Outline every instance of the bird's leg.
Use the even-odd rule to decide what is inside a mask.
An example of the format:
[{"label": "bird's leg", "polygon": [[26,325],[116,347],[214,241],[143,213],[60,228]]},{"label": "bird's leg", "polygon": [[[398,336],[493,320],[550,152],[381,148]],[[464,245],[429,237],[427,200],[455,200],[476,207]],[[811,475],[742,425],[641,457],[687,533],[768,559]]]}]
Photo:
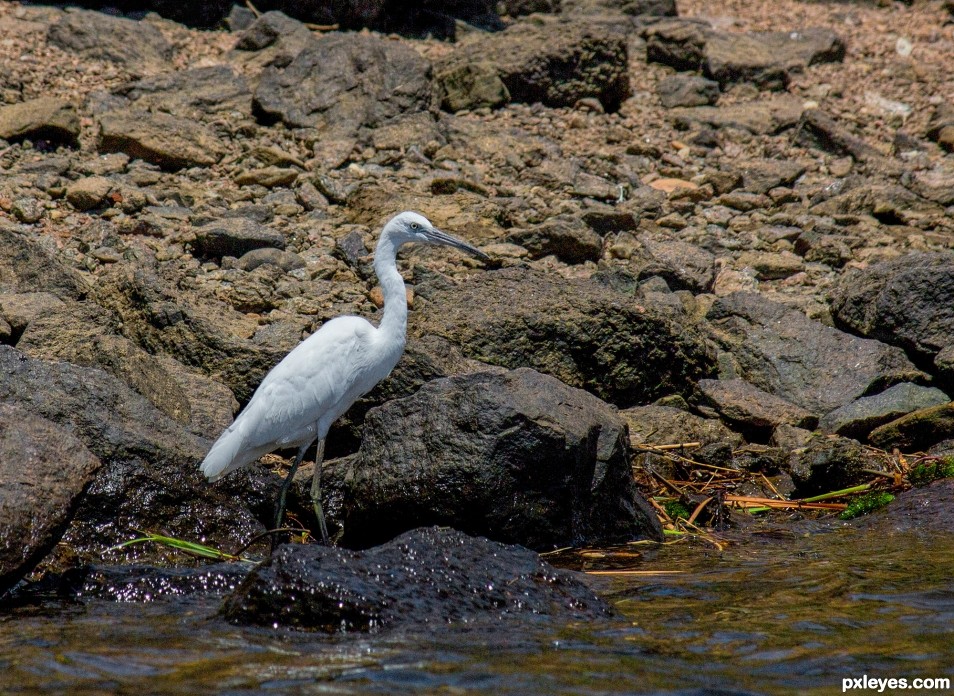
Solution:
[{"label": "bird's leg", "polygon": [[300,448],[298,452],[294,463],[285,478],[281,486],[278,497],[276,501],[274,529],[280,529],[285,512],[287,492],[304,456],[306,449],[310,446],[310,442]]},{"label": "bird's leg", "polygon": [[320,486],[322,465],[324,452],[325,440],[321,439],[318,444],[314,471],[313,474],[311,490],[311,497],[318,522],[322,540],[325,545],[329,545],[329,537],[322,507]]}]

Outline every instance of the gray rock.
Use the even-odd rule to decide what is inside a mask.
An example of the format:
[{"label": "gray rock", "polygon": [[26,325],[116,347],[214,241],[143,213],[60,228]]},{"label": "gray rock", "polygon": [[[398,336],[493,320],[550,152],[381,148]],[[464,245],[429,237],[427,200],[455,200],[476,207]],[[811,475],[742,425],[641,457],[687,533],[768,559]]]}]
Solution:
[{"label": "gray rock", "polygon": [[11,403],[0,403],[0,596],[33,569],[59,540],[75,510],[78,500],[100,467],[100,462],[69,430]]},{"label": "gray rock", "polygon": [[239,34],[232,56],[236,61],[254,68],[276,67],[282,68],[290,64],[303,50],[316,42],[316,38],[303,23],[279,11],[271,10],[262,14]]},{"label": "gray rock", "polygon": [[742,437],[725,426],[719,419],[702,417],[683,409],[656,404],[625,409],[619,412],[620,417],[628,424],[631,441],[635,443],[645,443],[663,445],[696,442],[706,445],[717,443],[727,443],[734,448],[744,443]]},{"label": "gray rock", "polygon": [[687,108],[674,108],[669,112],[677,128],[688,130],[701,127],[720,129],[728,128],[745,130],[758,135],[779,133],[796,125],[801,117],[803,111],[802,100],[787,94],[782,94],[760,99],[755,102],[747,102],[718,107],[706,106]]},{"label": "gray rock", "polygon": [[100,176],[82,178],[66,186],[66,199],[76,210],[85,211],[101,206],[106,202],[106,198],[113,187],[113,183],[107,178]]},{"label": "gray rock", "polygon": [[306,262],[300,256],[294,253],[269,247],[254,249],[244,254],[237,262],[238,267],[246,271],[251,271],[264,264],[270,264],[278,267],[285,271],[289,271],[306,267]]},{"label": "gray rock", "polygon": [[182,118],[205,119],[220,117],[224,114],[251,116],[252,106],[252,92],[245,78],[232,67],[224,65],[211,66],[168,72],[144,78],[126,86],[122,91],[135,109],[152,112],[159,111]]},{"label": "gray rock", "polygon": [[875,428],[901,417],[916,410],[948,403],[950,399],[945,393],[938,389],[906,383],[896,385],[876,395],[860,398],[822,417],[818,425],[822,431],[862,440]]},{"label": "gray rock", "polygon": [[[489,75],[488,64],[492,66],[513,101],[525,103],[540,102],[549,106],[573,106],[583,98],[597,98],[606,111],[615,112],[630,93],[627,69],[628,60],[625,33],[609,30],[605,24],[575,20],[549,24],[518,23],[499,33],[486,36],[455,51],[437,66],[437,79],[445,95],[459,94],[464,77],[470,75],[480,88],[481,99],[502,97],[503,93]],[[472,109],[476,99],[472,93],[466,98],[461,98],[460,103]]]},{"label": "gray rock", "polygon": [[124,152],[130,156],[172,170],[195,166],[209,166],[221,160],[227,150],[211,130],[193,120],[162,113],[156,113],[134,110],[120,110],[101,115],[100,120],[99,150],[106,152]]},{"label": "gray rock", "polygon": [[80,123],[79,116],[72,104],[49,96],[0,107],[0,138],[13,142],[21,141],[25,139],[36,140],[46,140],[54,143],[77,146],[80,132]]},{"label": "gray rock", "polygon": [[715,340],[731,355],[737,376],[764,391],[792,402],[819,417],[866,394],[906,381],[922,381],[925,377],[907,358],[900,349],[872,340],[859,338],[811,320],[800,312],[751,293],[734,293],[715,301],[707,316]]},{"label": "gray rock", "polygon": [[76,272],[66,266],[47,249],[29,237],[19,227],[0,223],[0,293],[17,293],[48,292],[62,299],[80,299],[87,291],[86,283]]},{"label": "gray rock", "polygon": [[804,111],[796,130],[794,142],[801,146],[825,151],[840,155],[850,155],[856,160],[861,161],[876,160],[884,157],[879,151],[866,143],[861,139],[849,133],[846,128],[840,125],[829,115],[819,109],[809,109]]},{"label": "gray rock", "polygon": [[505,373],[485,372],[431,381],[410,397],[391,401],[367,413],[361,445],[346,477],[344,528],[346,544],[364,546],[384,540],[396,531],[431,524],[446,525],[501,541],[539,549],[579,544],[620,542],[642,537],[662,538],[656,516],[636,492],[629,461],[625,426],[613,408],[593,396],[528,368]]},{"label": "gray rock", "polygon": [[751,160],[744,160],[736,165],[743,176],[743,188],[750,193],[763,194],[770,190],[779,186],[788,186],[794,183],[805,171],[805,165],[798,162],[786,160],[762,159],[755,159]]},{"label": "gray rock", "polygon": [[97,12],[82,10],[73,10],[63,14],[60,19],[49,27],[47,37],[51,44],[65,50],[74,52],[87,59],[106,60],[117,63],[129,71],[141,74],[145,72],[156,71],[166,67],[173,54],[173,48],[155,26],[147,22],[134,21]]},{"label": "gray rock", "polygon": [[224,218],[204,224],[195,230],[195,239],[193,243],[193,249],[196,254],[205,258],[220,258],[224,256],[240,257],[254,249],[269,248],[284,249],[286,242],[284,235],[247,218]]},{"label": "gray rock", "polygon": [[147,268],[131,268],[118,263],[115,269],[101,275],[96,290],[96,302],[115,313],[122,323],[123,334],[152,354],[168,354],[184,365],[228,386],[240,401],[247,401],[265,375],[300,339],[300,329],[288,341],[254,341],[240,337],[230,329],[231,315],[218,303],[197,304],[182,296],[173,285]]},{"label": "gray rock", "polygon": [[511,96],[496,67],[489,61],[475,60],[471,62],[465,61],[449,61],[447,65],[437,66],[435,80],[438,87],[441,108],[447,111],[454,112],[485,107],[493,108],[506,104],[511,100]]},{"label": "gray rock", "polygon": [[334,633],[391,630],[397,628],[433,631],[434,626],[492,625],[495,629],[523,620],[539,621],[541,617],[595,621],[613,616],[609,607],[572,573],[549,566],[531,551],[469,536],[454,530],[432,528],[410,531],[381,546],[358,552],[319,545],[285,545],[258,567],[224,603],[223,614],[229,622]]},{"label": "gray rock", "polygon": [[679,19],[662,21],[652,25],[644,32],[648,62],[656,62],[671,66],[677,70],[697,71],[704,65],[707,26],[701,23]]},{"label": "gray rock", "polygon": [[558,279],[528,269],[512,268],[469,277],[454,285],[438,282],[417,285],[416,315],[410,328],[412,335],[437,335],[459,346],[465,356],[510,368],[530,367],[554,376],[569,385],[586,389],[614,404],[629,406],[675,392],[688,393],[696,380],[711,373],[714,360],[693,324],[683,319],[679,325],[648,307],[641,307],[631,298],[590,280]]},{"label": "gray rock", "polygon": [[831,292],[831,309],[836,325],[860,334],[902,347],[921,359],[929,361],[943,349],[954,344],[954,253],[946,252],[916,253],[875,264],[864,270],[853,270],[841,277]]},{"label": "gray rock", "polygon": [[641,280],[655,276],[663,278],[670,290],[688,290],[695,293],[710,291],[715,278],[715,257],[705,249],[677,240],[656,240],[644,235],[638,238],[641,248],[638,255],[630,259],[630,265],[637,268],[637,278]]},{"label": "gray rock", "polygon": [[657,85],[657,92],[663,106],[667,108],[680,107],[691,107],[715,104],[718,99],[720,92],[718,83],[699,76],[687,74],[677,74],[663,78]]},{"label": "gray rock", "polygon": [[41,416],[71,431],[104,464],[87,491],[66,537],[73,547],[101,552],[103,546],[127,539],[133,529],[161,529],[175,536],[194,539],[205,538],[210,544],[232,544],[241,539],[248,539],[263,529],[241,503],[210,488],[196,469],[209,444],[192,435],[116,378],[98,369],[33,359],[8,346],[0,346],[0,400]]},{"label": "gray rock", "polygon": [[103,309],[92,303],[59,303],[33,319],[25,328],[16,348],[32,358],[54,361],[59,360],[83,366],[97,367],[118,378],[147,399],[170,418],[184,424],[190,423],[190,405],[178,385],[154,357],[118,333],[115,320]]},{"label": "gray rock", "polygon": [[559,216],[538,226],[515,230],[507,236],[506,241],[525,247],[532,258],[540,258],[551,254],[563,261],[572,264],[598,260],[602,252],[602,237],[580,220],[571,217]]},{"label": "gray rock", "polygon": [[698,382],[699,402],[712,408],[723,418],[744,432],[752,433],[762,431],[763,435],[780,425],[789,425],[805,429],[813,429],[818,422],[818,418],[806,410],[782,398],[766,392],[740,379],[718,380],[705,379]]},{"label": "gray rock", "polygon": [[954,439],[954,401],[914,411],[871,431],[868,437],[869,441],[878,448],[889,450],[896,448],[904,452],[920,452],[946,440]]},{"label": "gray rock", "polygon": [[837,436],[814,437],[806,447],[792,452],[789,456],[789,471],[796,486],[796,497],[804,497],[858,485],[871,480],[871,475],[863,471],[867,468],[873,468],[874,463],[869,461],[870,454],[864,447],[854,440]]},{"label": "gray rock", "polygon": [[291,127],[307,127],[334,132],[339,136],[355,134],[361,126],[375,126],[401,114],[427,110],[431,103],[431,65],[415,51],[404,44],[369,35],[349,34],[334,34],[324,37],[305,49],[284,69],[268,68],[263,74],[254,96],[254,107],[259,118],[268,123],[280,121]]},{"label": "gray rock", "polygon": [[816,63],[839,62],[844,58],[846,47],[842,39],[829,29],[821,28],[810,28],[789,32],[757,32],[746,34],[736,34],[709,32],[705,44],[705,73],[722,85],[739,82],[751,82],[762,88],[782,89],[787,86],[792,72]]}]

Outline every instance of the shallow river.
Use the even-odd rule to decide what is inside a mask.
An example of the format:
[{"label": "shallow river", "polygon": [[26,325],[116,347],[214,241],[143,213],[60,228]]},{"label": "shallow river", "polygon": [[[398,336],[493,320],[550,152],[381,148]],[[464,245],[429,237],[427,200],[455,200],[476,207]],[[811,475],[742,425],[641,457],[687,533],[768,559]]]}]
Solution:
[{"label": "shallow river", "polygon": [[[673,544],[644,552],[630,567],[658,574],[593,576],[595,589],[619,609],[620,619],[605,625],[555,625],[545,618],[519,629],[455,628],[421,634],[397,633],[329,637],[233,627],[212,617],[219,599],[141,603],[49,603],[3,610],[0,616],[0,693],[115,694],[215,693],[230,694],[374,694],[435,693],[539,694],[842,693],[843,678],[954,678],[954,534],[928,540],[910,533],[887,537],[841,530],[796,538],[768,536],[718,551],[701,542]],[[953,693],[945,689],[905,693]]]}]

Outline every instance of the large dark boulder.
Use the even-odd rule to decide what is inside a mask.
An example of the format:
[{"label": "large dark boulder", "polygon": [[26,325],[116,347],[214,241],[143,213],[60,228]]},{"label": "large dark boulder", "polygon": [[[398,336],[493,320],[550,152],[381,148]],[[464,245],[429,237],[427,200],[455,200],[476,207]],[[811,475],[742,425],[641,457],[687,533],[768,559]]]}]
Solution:
[{"label": "large dark boulder", "polygon": [[570,572],[553,568],[528,549],[505,545],[452,530],[432,528],[412,530],[382,546],[358,552],[319,545],[285,545],[252,572],[223,605],[224,617],[234,623],[330,632],[397,629],[427,629],[438,626],[486,624],[505,626],[531,617],[554,616],[559,618],[598,620],[613,616],[610,608]]},{"label": "large dark boulder", "polygon": [[707,316],[715,339],[731,357],[735,374],[765,392],[781,397],[819,417],[859,397],[880,391],[897,383],[908,381],[923,381],[926,376],[915,368],[900,349],[872,340],[859,338],[812,320],[799,311],[752,293],[734,293],[715,301]]},{"label": "large dark boulder", "polygon": [[714,359],[694,322],[682,316],[678,322],[626,295],[591,280],[566,279],[523,268],[512,268],[468,277],[456,285],[438,280],[417,285],[418,304],[410,331],[417,336],[437,335],[458,346],[465,356],[509,368],[530,367],[553,376],[571,386],[587,389],[601,398],[622,407],[644,403],[675,392],[689,394],[695,381],[714,372]]},{"label": "large dark boulder", "polygon": [[0,595],[35,567],[59,540],[83,492],[100,466],[100,461],[68,430],[18,406],[0,402]]},{"label": "large dark boulder", "polygon": [[362,444],[345,477],[344,544],[363,547],[385,540],[406,529],[429,524],[446,525],[498,540],[540,549],[558,546],[621,542],[643,537],[662,538],[656,516],[635,490],[628,454],[626,426],[614,409],[588,393],[567,386],[553,378],[525,368],[506,373],[479,373],[435,380],[408,398],[395,400],[367,413]]},{"label": "large dark boulder", "polygon": [[0,346],[0,402],[11,403],[70,430],[104,464],[86,493],[66,537],[76,548],[101,551],[103,546],[127,539],[138,529],[160,530],[186,539],[201,539],[228,547],[246,540],[263,529],[243,503],[211,488],[196,470],[208,448],[208,442],[196,437],[114,377],[97,369],[31,359],[9,346]]},{"label": "large dark boulder", "polygon": [[260,120],[270,124],[279,121],[290,127],[316,128],[344,135],[354,134],[362,126],[377,126],[398,115],[427,110],[432,102],[430,63],[407,45],[371,35],[341,33],[326,36],[306,48],[284,69],[269,67],[263,74],[254,95],[253,107]]},{"label": "large dark boulder", "polygon": [[[954,344],[954,253],[947,252],[909,254],[899,258],[875,264],[866,269],[849,272],[842,277],[831,293],[832,315],[837,325],[847,330],[903,348],[928,369],[941,350]],[[945,382],[954,384],[954,375],[941,370]]]}]

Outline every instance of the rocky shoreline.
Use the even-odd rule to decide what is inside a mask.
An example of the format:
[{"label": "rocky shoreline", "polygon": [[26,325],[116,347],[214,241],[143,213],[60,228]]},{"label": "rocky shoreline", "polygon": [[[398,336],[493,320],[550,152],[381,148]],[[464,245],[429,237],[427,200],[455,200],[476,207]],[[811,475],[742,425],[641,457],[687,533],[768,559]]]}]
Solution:
[{"label": "rocky shoreline", "polygon": [[[407,352],[392,375],[351,409],[328,436],[328,515],[343,545],[363,549],[415,528],[440,525],[537,550],[662,537],[661,523],[635,485],[667,475],[663,459],[634,455],[634,446],[698,443],[692,457],[709,466],[763,473],[767,486],[749,494],[805,496],[865,483],[871,450],[954,454],[954,82],[940,67],[954,58],[950,13],[939,4],[834,6],[786,2],[788,13],[744,12],[743,3],[726,3],[717,17],[701,2],[516,1],[467,5],[459,17],[423,13],[411,29],[384,24],[388,5],[361,26],[402,32],[350,31],[356,18],[233,9],[223,29],[194,29],[152,13],[136,20],[89,11],[0,3],[3,72],[0,117],[0,452],[1,591],[35,570],[80,567],[142,528],[235,549],[264,531],[280,476],[261,465],[209,486],[196,472],[197,462],[272,365],[324,321],[343,312],[375,318],[380,303],[369,255],[382,222],[399,210],[416,209],[492,256],[488,264],[418,247],[401,255],[412,303]],[[174,564],[162,551],[129,548],[113,558]],[[292,511],[307,528],[310,508],[303,483],[293,492]]]}]

